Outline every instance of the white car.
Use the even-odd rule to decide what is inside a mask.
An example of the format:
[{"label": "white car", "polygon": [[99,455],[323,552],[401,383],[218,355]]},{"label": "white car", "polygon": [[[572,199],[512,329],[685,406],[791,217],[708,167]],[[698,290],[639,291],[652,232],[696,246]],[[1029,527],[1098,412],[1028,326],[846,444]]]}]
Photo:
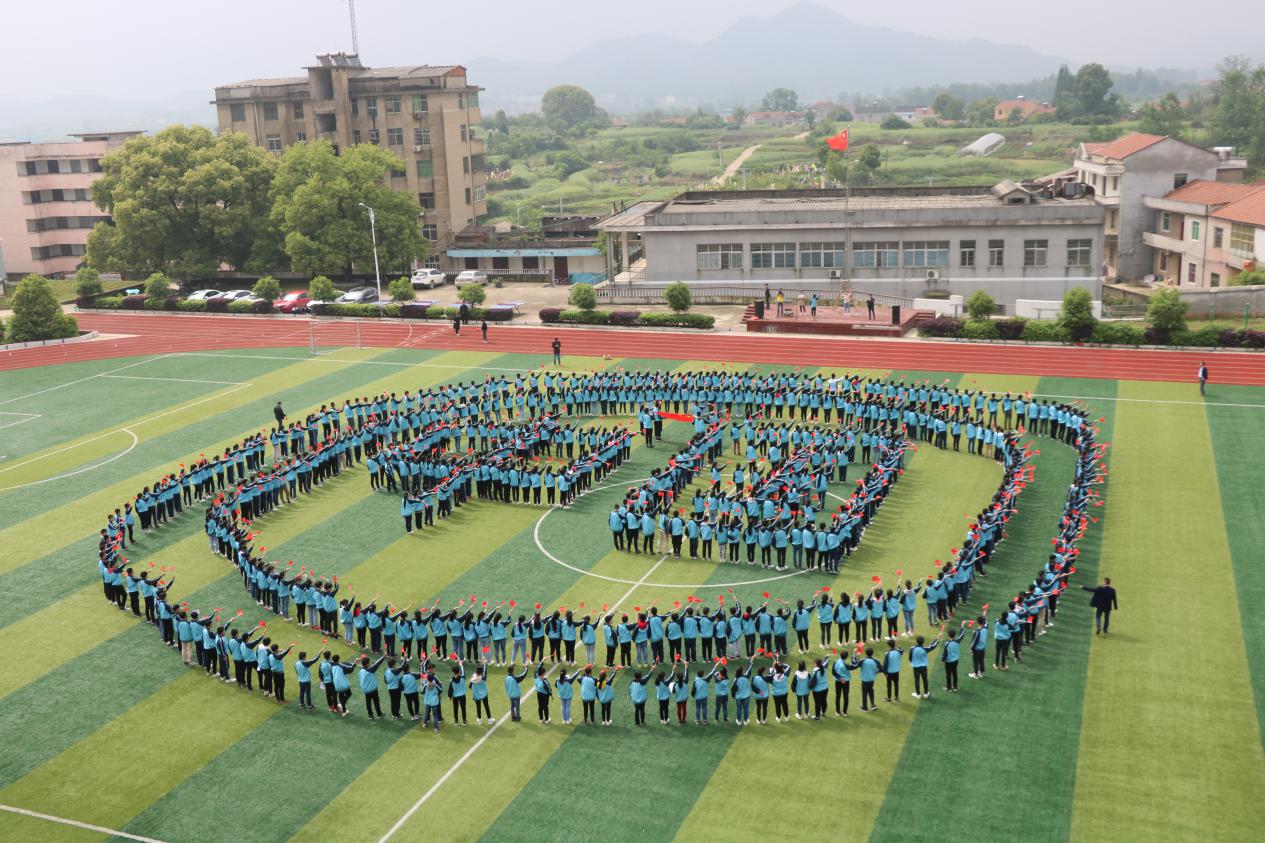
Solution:
[{"label": "white car", "polygon": [[479,270],[465,270],[458,274],[454,282],[457,287],[472,284],[486,285],[489,281],[487,274]]},{"label": "white car", "polygon": [[411,283],[414,288],[432,288],[443,285],[447,282],[447,276],[440,270],[436,268],[422,268],[413,272],[411,278]]},{"label": "white car", "polygon": [[230,301],[251,298],[254,294],[249,290],[230,290],[213,297]]},{"label": "white car", "polygon": [[193,301],[204,301],[209,299],[219,297],[222,291],[211,289],[202,289],[194,292],[188,296],[188,300]]}]

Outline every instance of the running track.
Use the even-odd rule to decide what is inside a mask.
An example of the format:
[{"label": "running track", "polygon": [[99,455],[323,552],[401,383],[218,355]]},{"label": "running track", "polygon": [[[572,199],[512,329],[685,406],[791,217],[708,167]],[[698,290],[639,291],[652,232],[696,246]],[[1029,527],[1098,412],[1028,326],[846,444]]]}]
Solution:
[{"label": "running track", "polygon": [[[1213,383],[1265,386],[1265,354],[1207,350],[1190,351],[1040,346],[1014,346],[905,340],[834,338],[744,333],[702,333],[605,329],[490,325],[491,344],[482,344],[477,328],[468,326],[459,337],[443,322],[405,323],[360,322],[361,343],[367,347],[396,347],[549,354],[553,337],[561,339],[563,353],[596,356],[710,360],[751,363],[798,364],[839,369],[920,370],[1183,382],[1193,382],[1200,361],[1207,359]],[[306,318],[114,313],[77,313],[80,327],[123,337],[67,345],[15,350],[0,354],[0,371],[52,364],[141,355],[229,349],[259,349],[308,346],[311,320]],[[355,326],[350,322],[318,320],[318,343],[325,347],[355,345]]]}]

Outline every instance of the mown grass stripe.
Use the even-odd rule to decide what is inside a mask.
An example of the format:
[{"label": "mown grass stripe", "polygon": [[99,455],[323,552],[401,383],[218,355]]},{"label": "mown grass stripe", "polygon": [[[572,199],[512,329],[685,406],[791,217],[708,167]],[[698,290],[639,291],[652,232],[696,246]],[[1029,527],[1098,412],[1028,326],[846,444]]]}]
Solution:
[{"label": "mown grass stripe", "polygon": [[[1254,709],[1244,641],[1219,489],[1213,473],[1212,445],[1204,407],[1184,404],[1151,405],[1122,402],[1116,409],[1112,464],[1111,516],[1105,528],[1102,571],[1119,588],[1121,609],[1110,635],[1092,639],[1071,828],[1073,839],[1100,839],[1124,829],[1139,837],[1194,839],[1214,827],[1223,839],[1253,839],[1265,819],[1259,795],[1265,787],[1265,764]],[[1181,641],[1149,640],[1146,625],[1175,615],[1199,619],[1199,641],[1183,649]],[[1118,393],[1124,398],[1172,400],[1188,398],[1188,385],[1122,382]]]}]

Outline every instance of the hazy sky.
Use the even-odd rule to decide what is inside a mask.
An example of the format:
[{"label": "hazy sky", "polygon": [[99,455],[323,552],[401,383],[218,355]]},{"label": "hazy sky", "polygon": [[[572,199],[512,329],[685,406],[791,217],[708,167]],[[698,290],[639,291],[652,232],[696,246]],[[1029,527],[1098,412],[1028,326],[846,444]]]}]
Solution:
[{"label": "hazy sky", "polygon": [[[209,99],[213,85],[255,77],[296,74],[318,52],[351,48],[346,0],[61,0],[50,7],[35,3],[5,2],[0,19],[8,35],[0,57],[0,99],[42,100],[61,95],[96,95],[122,99],[142,99],[203,90]],[[1208,68],[1227,53],[1243,53],[1265,62],[1258,36],[1265,24],[1265,4],[1258,0],[1223,0],[1209,7],[1192,6],[1189,0],[1103,0],[1075,5],[1047,0],[902,0],[898,3],[819,0],[823,4],[861,23],[951,39],[979,38],[1028,46],[1077,62],[1098,60],[1106,64]],[[359,0],[357,7],[361,53],[367,64],[458,63],[475,66],[479,57],[529,58],[565,55],[604,37],[666,34],[696,42],[707,40],[743,16],[767,17],[794,0],[637,0],[620,3],[582,3],[571,0],[488,0],[437,2],[414,0]],[[635,63],[635,54],[611,59]]]}]

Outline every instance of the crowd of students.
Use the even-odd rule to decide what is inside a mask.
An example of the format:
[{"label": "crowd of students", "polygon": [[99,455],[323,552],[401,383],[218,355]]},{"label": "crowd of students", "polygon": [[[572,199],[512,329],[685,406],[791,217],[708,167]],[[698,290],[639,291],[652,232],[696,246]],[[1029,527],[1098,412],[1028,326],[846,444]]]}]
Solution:
[{"label": "crowd of students", "polygon": [[[771,699],[774,721],[790,720],[789,697],[796,696],[796,718],[824,718],[833,683],[836,715],[848,716],[852,671],[859,673],[862,711],[875,711],[875,684],[882,673],[888,702],[899,703],[901,665],[912,667],[915,697],[929,696],[929,654],[939,648],[946,692],[955,692],[963,646],[972,656],[971,678],[985,675],[988,638],[994,639],[994,669],[1006,670],[1052,626],[1096,497],[1102,451],[1083,412],[1066,405],[1045,412],[1026,399],[962,397],[951,391],[843,379],[856,391],[890,398],[899,422],[861,420],[841,428],[775,426],[757,420],[770,406],[745,406],[749,388],[760,399],[769,381],[719,372],[709,376],[622,375],[595,388],[591,376],[545,375],[344,403],[342,414],[328,408],[168,476],[137,494],[134,506],[110,514],[101,533],[98,564],[107,600],[157,626],[159,638],[207,674],[285,702],[288,648],[271,639],[265,623],[248,631],[233,627],[243,615],[193,609],[169,596],[176,579],[164,568],[135,570],[121,554],[133,539],[131,511],[143,516],[142,531],[158,528],[204,498],[209,546],[235,565],[251,598],[274,615],[343,638],[368,652],[348,663],[327,649],[297,653],[292,664],[300,708],[312,710],[312,681],[325,691],[328,709],[346,717],[354,676],[370,718],[383,717],[377,676],[381,671],[394,718],[423,719],[438,731],[443,697],[451,700],[453,722],[466,723],[466,696],[475,698],[476,722],[493,720],[487,685],[490,665],[507,666],[504,682],[510,718],[517,721],[528,676],[541,722],[551,722],[551,700],[557,696],[563,722],[571,723],[571,701],[578,690],[585,723],[611,724],[615,684],[626,673],[635,725],[645,724],[645,705],[653,692],[662,722],[686,722],[691,699],[696,723],[728,722],[731,699],[737,724],[766,722]],[[676,496],[708,462],[711,486],[695,493],[690,519],[678,509],[662,533],[678,555],[685,535],[692,556],[705,542],[674,521],[696,523],[715,514],[717,525],[755,521],[790,532],[802,518],[817,558],[801,540],[805,562],[838,573],[831,549],[822,561],[817,536],[851,518],[863,528],[872,477],[884,488],[899,476],[904,452],[917,437],[936,437],[936,426],[910,422],[906,413],[955,404],[978,411],[1030,420],[1028,426],[1074,446],[1079,456],[1052,552],[1026,588],[989,622],[989,606],[952,629],[989,562],[1030,476],[1029,455],[1012,434],[988,440],[1005,469],[997,492],[973,522],[953,557],[927,577],[874,583],[869,592],[833,597],[825,587],[792,605],[769,597],[747,605],[720,595],[715,608],[689,597],[686,608],[625,612],[516,611],[515,601],[417,609],[341,596],[338,578],[268,562],[253,545],[251,521],[364,459],[410,495],[422,496],[456,476],[464,492],[504,500],[539,486],[493,481],[492,466],[546,475],[526,462],[576,443],[597,471],[610,471],[628,456],[630,434],[617,428],[578,432],[559,441],[556,412],[636,412],[652,436],[667,410],[641,401],[684,402],[696,430],[690,444],[624,502],[669,516],[657,499]],[[869,436],[875,462],[851,500],[824,527],[808,528],[824,505],[817,477],[828,467],[843,473],[859,434]],[[806,379],[772,414],[828,419],[820,378]],[[748,457],[746,472],[732,481],[741,492],[723,493],[717,471],[725,436]],[[734,407],[693,403],[736,386]],[[921,595],[934,638],[916,633],[915,612]],[[742,428],[719,420],[736,408],[752,411]],[[761,564],[773,564],[764,549],[783,550],[775,536],[761,544]],[[264,442],[271,441],[277,463],[266,465]],[[801,659],[792,667],[790,632]],[[810,640],[815,618],[821,656]],[[751,449],[770,466],[761,474]],[[394,430],[379,415],[405,421]],[[509,407],[517,425],[499,417]],[[598,639],[606,646],[599,666]]]}]

